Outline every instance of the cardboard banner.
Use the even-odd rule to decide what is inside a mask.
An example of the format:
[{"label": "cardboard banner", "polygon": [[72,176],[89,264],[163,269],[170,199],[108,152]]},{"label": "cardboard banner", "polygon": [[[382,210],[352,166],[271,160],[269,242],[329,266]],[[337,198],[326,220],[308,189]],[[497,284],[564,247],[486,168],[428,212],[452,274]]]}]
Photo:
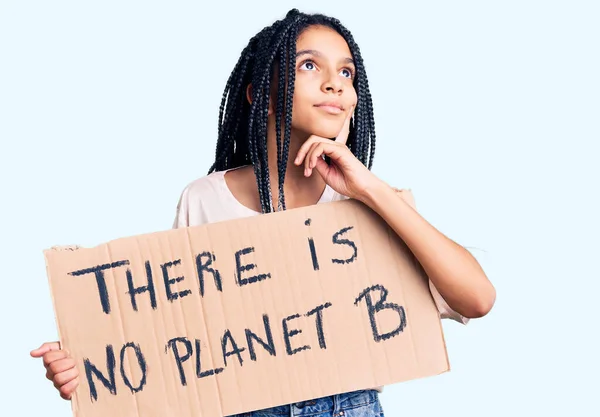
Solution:
[{"label": "cardboard banner", "polygon": [[449,368],[439,315],[429,291],[427,276],[405,245],[378,215],[356,200],[346,200],[242,219],[119,239],[91,248],[44,251],[61,344],[76,360],[81,380],[72,402],[74,416],[214,417],[223,416],[440,374]]}]

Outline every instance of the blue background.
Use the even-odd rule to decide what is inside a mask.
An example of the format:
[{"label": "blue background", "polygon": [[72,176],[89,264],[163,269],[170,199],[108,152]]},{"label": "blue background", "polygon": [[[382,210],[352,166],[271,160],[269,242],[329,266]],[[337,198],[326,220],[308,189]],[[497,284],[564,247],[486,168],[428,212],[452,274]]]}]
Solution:
[{"label": "blue background", "polygon": [[365,60],[374,100],[378,142],[373,172],[397,187],[412,189],[421,214],[446,235],[472,250],[497,288],[497,304],[489,315],[465,327],[453,322],[443,322],[452,371],[440,376],[386,387],[381,399],[388,416],[461,416],[600,415],[597,397],[600,344],[597,337],[599,233],[600,45],[600,3],[596,1],[475,1],[363,2],[285,1],[220,2],[103,0],[96,1],[0,1],[0,181],[1,333],[0,416],[67,416],[71,409],[45,378],[41,361],[29,358],[29,351],[57,335],[41,250],[53,245],[75,243],[92,246],[115,238],[171,228],[179,195],[186,184],[206,173],[214,157],[219,102],[227,78],[248,38],[293,7],[335,15],[353,32]]}]

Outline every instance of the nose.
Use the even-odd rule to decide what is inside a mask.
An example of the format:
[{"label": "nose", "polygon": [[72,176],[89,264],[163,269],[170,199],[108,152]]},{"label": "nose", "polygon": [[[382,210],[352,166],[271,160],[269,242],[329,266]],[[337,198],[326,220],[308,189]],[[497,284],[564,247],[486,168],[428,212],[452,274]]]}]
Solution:
[{"label": "nose", "polygon": [[324,81],[322,85],[322,90],[327,93],[341,94],[343,91],[343,83],[338,74],[334,72],[329,72],[329,74]]}]

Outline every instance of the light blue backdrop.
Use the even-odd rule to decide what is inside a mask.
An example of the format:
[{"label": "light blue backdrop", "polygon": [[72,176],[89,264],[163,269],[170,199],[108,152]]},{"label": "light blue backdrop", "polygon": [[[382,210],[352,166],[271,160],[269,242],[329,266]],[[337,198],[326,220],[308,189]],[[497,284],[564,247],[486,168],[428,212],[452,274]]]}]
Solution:
[{"label": "light blue backdrop", "polygon": [[293,7],[337,16],[352,31],[361,48],[371,82],[376,115],[378,140],[374,172],[395,186],[412,188],[421,213],[436,227],[474,252],[498,290],[498,301],[491,314],[464,327],[452,322],[443,323],[453,371],[444,375],[386,387],[382,400],[387,416],[599,416],[600,407],[597,401],[600,345],[597,338],[599,234],[600,46],[600,7],[598,1],[473,1],[365,2],[284,1],[214,2],[202,7],[199,1],[0,1],[1,281],[0,416],[69,416],[69,407],[44,377],[43,365],[29,357],[29,350],[57,337],[41,251],[51,245],[77,243],[91,246],[118,237],[170,228],[179,194],[188,182],[205,174],[212,161],[216,137],[217,111],[225,81],[249,37]]}]

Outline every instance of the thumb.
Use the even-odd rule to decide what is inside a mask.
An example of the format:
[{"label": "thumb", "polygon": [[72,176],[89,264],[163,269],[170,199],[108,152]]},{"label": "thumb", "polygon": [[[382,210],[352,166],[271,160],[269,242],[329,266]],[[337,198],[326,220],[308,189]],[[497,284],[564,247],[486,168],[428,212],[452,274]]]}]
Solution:
[{"label": "thumb", "polygon": [[353,105],[350,109],[347,115],[341,130],[337,137],[335,138],[335,142],[346,144],[349,135],[350,123],[354,112],[355,106]]},{"label": "thumb", "polygon": [[47,342],[43,344],[38,348],[33,350],[30,353],[31,356],[37,358],[41,357],[46,353],[50,351],[55,351],[60,350],[60,342]]},{"label": "thumb", "polygon": [[319,157],[316,161],[315,170],[319,173],[321,177],[325,180],[328,176],[330,169],[332,169],[323,159]]}]

